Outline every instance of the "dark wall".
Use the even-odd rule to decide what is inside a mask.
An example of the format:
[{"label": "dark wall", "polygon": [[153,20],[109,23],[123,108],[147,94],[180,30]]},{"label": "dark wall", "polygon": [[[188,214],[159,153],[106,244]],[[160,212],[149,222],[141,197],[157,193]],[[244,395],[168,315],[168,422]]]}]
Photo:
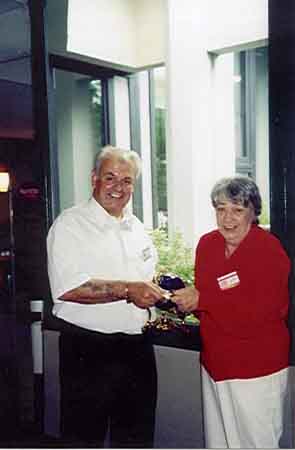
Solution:
[{"label": "dark wall", "polygon": [[[46,196],[44,190],[43,172],[40,153],[34,141],[28,140],[0,140],[0,160],[8,166],[12,181],[12,201],[11,205],[13,212],[12,232],[14,240],[15,262],[15,285],[17,297],[29,300],[38,299],[43,299],[47,294],[48,285],[46,267]],[[0,225],[0,248],[12,246],[11,239],[9,216],[9,204],[7,195],[1,193],[3,206],[1,214],[2,219]]]},{"label": "dark wall", "polygon": [[295,310],[294,306],[295,296],[295,268],[294,264],[295,252],[295,52],[295,2],[291,0],[269,0],[269,96],[270,118],[270,175],[271,197],[271,224],[272,230],[280,239],[284,245],[292,261],[292,271],[290,281],[291,304],[290,315],[290,327],[292,335],[292,353],[291,358],[293,365],[295,361],[294,339],[295,319]]},{"label": "dark wall", "polygon": [[2,432],[0,434],[0,446],[10,443],[21,441],[30,437],[30,433],[42,427],[42,418],[39,412],[42,401],[42,396],[37,397],[34,373],[32,347],[31,324],[34,318],[30,312],[30,301],[42,299],[48,297],[48,285],[46,261],[46,197],[44,189],[44,175],[39,147],[34,140],[0,139],[0,161],[9,171],[11,178],[11,190],[7,193],[0,193],[0,336],[2,345],[0,347],[0,391]]}]

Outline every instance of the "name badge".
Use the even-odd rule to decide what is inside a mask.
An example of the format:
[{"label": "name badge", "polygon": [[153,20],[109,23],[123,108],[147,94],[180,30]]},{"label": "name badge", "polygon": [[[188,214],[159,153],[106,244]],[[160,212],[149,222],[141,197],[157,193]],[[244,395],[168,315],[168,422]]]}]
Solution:
[{"label": "name badge", "polygon": [[150,247],[147,247],[143,249],[142,254],[142,258],[144,262],[148,260],[148,259],[152,257],[152,252]]},{"label": "name badge", "polygon": [[217,281],[219,286],[221,290],[225,290],[230,289],[240,284],[240,280],[238,275],[236,271],[235,271],[222,276],[217,278]]}]

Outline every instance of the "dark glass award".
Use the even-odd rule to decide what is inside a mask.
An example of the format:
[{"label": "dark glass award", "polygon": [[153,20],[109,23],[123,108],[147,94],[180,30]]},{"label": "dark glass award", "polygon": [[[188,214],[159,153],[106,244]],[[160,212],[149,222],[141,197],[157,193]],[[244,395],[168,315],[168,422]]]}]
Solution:
[{"label": "dark glass award", "polygon": [[172,274],[168,274],[166,275],[160,275],[156,280],[159,286],[167,291],[167,293],[161,300],[156,303],[157,318],[154,320],[149,320],[144,327],[144,331],[169,331],[177,329],[181,329],[183,331],[187,330],[185,319],[188,314],[179,310],[176,303],[171,300],[175,291],[179,289],[185,288],[185,285],[181,278]]},{"label": "dark glass award", "polygon": [[156,303],[156,307],[161,310],[168,311],[178,314],[179,312],[176,304],[171,301],[170,299],[174,291],[185,287],[184,282],[178,276],[170,275],[159,275],[157,282],[160,287],[168,291],[167,296],[160,301]]}]

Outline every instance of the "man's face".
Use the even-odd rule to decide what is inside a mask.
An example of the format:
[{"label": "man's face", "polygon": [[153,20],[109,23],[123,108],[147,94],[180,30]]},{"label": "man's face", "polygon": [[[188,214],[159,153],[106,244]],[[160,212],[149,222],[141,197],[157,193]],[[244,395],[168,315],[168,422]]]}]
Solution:
[{"label": "man's face", "polygon": [[134,189],[135,179],[135,168],[132,162],[122,160],[116,157],[112,157],[105,160],[101,164],[98,175],[94,170],[92,173],[92,177],[93,195],[97,202],[111,215],[116,217],[120,217],[132,194]]}]

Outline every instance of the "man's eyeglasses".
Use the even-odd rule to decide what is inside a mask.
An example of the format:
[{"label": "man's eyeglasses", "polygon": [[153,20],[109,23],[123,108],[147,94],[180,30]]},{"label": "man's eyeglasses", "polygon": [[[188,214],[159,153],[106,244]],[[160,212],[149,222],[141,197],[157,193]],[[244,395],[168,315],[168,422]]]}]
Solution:
[{"label": "man's eyeglasses", "polygon": [[113,175],[107,174],[109,175],[104,175],[100,177],[101,180],[106,186],[111,187],[120,185],[122,188],[129,189],[133,188],[135,181],[132,177],[125,177],[121,179]]}]

